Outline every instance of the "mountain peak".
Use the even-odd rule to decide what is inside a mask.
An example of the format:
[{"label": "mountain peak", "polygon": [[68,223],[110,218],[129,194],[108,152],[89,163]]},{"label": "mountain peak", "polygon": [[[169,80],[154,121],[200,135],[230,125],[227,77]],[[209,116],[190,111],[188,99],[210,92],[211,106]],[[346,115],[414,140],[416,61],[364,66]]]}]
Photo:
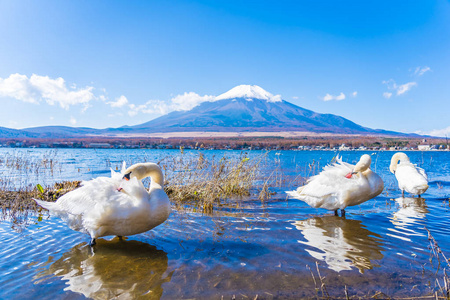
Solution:
[{"label": "mountain peak", "polygon": [[235,98],[258,99],[266,100],[269,102],[281,102],[281,95],[274,95],[268,92],[262,88],[256,85],[239,85],[224,93],[216,97],[215,100],[231,99]]}]

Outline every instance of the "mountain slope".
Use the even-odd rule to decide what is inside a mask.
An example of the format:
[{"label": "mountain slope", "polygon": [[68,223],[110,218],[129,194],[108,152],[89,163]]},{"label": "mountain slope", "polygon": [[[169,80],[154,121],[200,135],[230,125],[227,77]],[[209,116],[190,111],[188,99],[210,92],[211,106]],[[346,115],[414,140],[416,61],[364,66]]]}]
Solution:
[{"label": "mountain slope", "polygon": [[206,131],[305,131],[339,133],[373,133],[378,131],[363,127],[349,120],[342,117],[330,114],[321,114],[302,108],[283,100],[271,102],[262,99],[250,98],[235,98],[219,100],[212,102],[205,102],[194,108],[189,111],[175,111],[145,123],[130,127],[131,129],[141,132],[145,131],[149,132],[164,131],[162,132],[179,131],[195,131],[199,130]]},{"label": "mountain slope", "polygon": [[39,137],[40,134],[38,133],[34,133],[23,130],[13,129],[2,127],[0,127],[0,138],[25,138],[23,137],[32,138]]}]

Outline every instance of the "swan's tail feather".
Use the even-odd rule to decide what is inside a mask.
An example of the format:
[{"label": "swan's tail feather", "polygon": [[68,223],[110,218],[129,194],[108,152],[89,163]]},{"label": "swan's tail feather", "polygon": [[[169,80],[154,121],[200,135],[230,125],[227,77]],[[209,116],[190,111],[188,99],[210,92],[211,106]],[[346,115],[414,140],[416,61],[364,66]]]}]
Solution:
[{"label": "swan's tail feather", "polygon": [[34,201],[40,206],[50,211],[58,210],[57,209],[57,204],[54,202],[43,201],[33,198]]},{"label": "swan's tail feather", "polygon": [[294,198],[299,199],[300,195],[297,190],[293,190],[295,191],[286,191],[286,194],[290,197]]},{"label": "swan's tail feather", "polygon": [[294,199],[297,195],[298,197],[298,195],[297,191],[286,191],[286,195],[287,193],[289,197],[294,197]]}]

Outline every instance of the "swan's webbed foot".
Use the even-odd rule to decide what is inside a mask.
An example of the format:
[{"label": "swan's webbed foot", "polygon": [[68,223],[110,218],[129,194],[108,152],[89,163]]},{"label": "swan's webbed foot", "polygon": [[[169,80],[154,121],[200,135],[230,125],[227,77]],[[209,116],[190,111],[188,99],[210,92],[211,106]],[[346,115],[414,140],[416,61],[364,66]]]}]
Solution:
[{"label": "swan's webbed foot", "polygon": [[91,247],[95,245],[96,245],[96,241],[95,238],[92,238],[89,243],[89,244]]}]

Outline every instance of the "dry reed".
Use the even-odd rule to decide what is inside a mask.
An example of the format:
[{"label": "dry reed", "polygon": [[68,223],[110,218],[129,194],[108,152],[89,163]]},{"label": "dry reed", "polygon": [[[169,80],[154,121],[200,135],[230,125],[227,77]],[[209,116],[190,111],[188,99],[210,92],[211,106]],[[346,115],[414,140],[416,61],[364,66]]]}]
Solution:
[{"label": "dry reed", "polygon": [[[231,199],[242,199],[251,195],[252,191],[257,192],[256,182],[261,179],[261,165],[263,161],[263,156],[251,159],[244,154],[234,158],[229,158],[225,156],[218,159],[215,157],[208,159],[201,153],[197,156],[188,156],[182,155],[174,157],[167,157],[159,162],[166,175],[165,189],[173,203],[179,205],[188,204],[192,204],[206,212],[211,212],[215,206],[220,206],[226,203],[229,204]],[[267,187],[264,183],[259,194],[264,200],[271,195]]]}]

